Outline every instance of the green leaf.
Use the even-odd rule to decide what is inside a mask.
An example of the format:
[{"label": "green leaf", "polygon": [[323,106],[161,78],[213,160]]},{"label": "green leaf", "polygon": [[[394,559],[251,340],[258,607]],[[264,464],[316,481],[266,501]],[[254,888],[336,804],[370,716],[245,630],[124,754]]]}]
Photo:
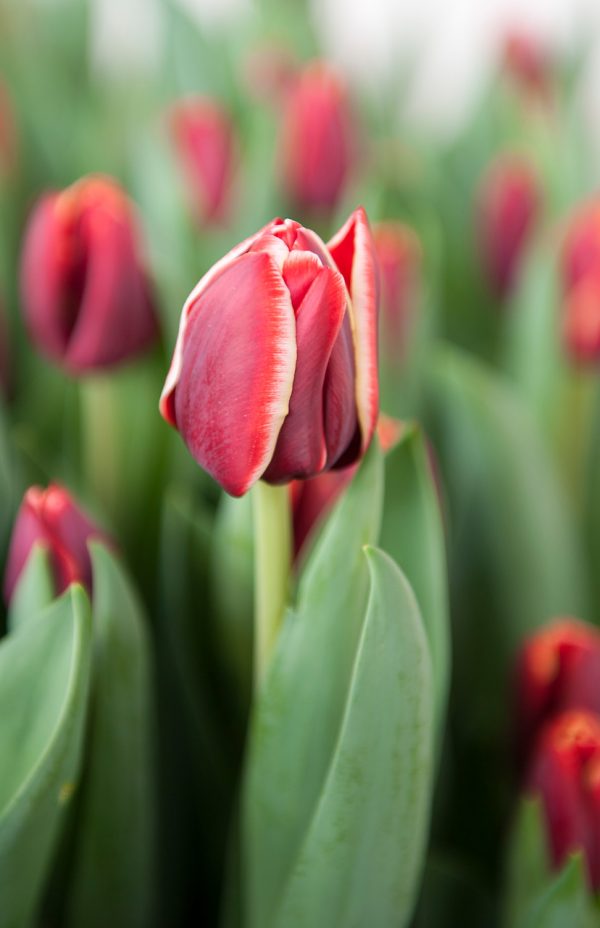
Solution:
[{"label": "green leaf", "polygon": [[430,653],[414,594],[398,567],[382,550],[366,549],[371,577],[371,594],[357,650],[341,728],[323,787],[306,826],[305,835],[272,924],[285,928],[318,925],[368,925],[378,928],[406,925],[411,917],[422,868],[429,821],[433,762],[434,701]]},{"label": "green leaf", "polygon": [[593,928],[598,925],[599,915],[587,884],[582,854],[572,855],[559,873],[553,873],[548,855],[546,831],[540,799],[524,799],[521,803],[509,843],[504,928],[562,928],[567,925],[571,928]]},{"label": "green leaf", "polygon": [[333,510],[309,556],[299,582],[297,605],[288,612],[261,692],[254,708],[242,805],[243,862],[246,897],[246,912],[249,926],[267,928],[304,837],[305,830],[321,792],[342,721],[366,607],[369,579],[362,546],[376,543],[379,531],[382,490],[382,464],[380,451],[374,444],[354,479]]},{"label": "green leaf", "polygon": [[151,690],[152,679],[149,649],[143,614],[129,583],[113,554],[102,543],[90,542],[94,584],[93,620],[94,650],[90,724],[81,800],[78,813],[73,866],[69,883],[67,924],[78,927],[147,928],[152,922],[152,907],[156,874],[154,869],[155,829],[154,757],[152,747],[153,708]]},{"label": "green leaf", "polygon": [[430,645],[435,689],[436,720],[439,733],[443,725],[448,692],[450,668],[450,646],[447,572],[444,535],[439,498],[421,430],[417,425],[408,425],[397,446],[385,455],[385,503],[379,544],[401,568],[415,592]]},{"label": "green leaf", "polygon": [[522,924],[522,928],[563,928],[567,925],[571,928],[597,928],[600,920],[600,914],[593,902],[590,891],[586,884],[585,869],[581,853],[572,857],[554,880],[540,899],[532,908],[531,913]]},{"label": "green leaf", "polygon": [[3,928],[27,928],[35,918],[62,825],[78,781],[90,670],[91,642],[91,622],[88,601],[81,588],[73,585],[67,592],[34,620],[30,619],[18,634],[7,636],[0,645],[0,702],[5,709],[0,715],[0,755],[4,760],[0,767],[0,924]]},{"label": "green leaf", "polygon": [[431,385],[443,463],[453,508],[454,528],[460,530],[468,523],[467,549],[485,548],[503,621],[501,646],[504,653],[513,651],[525,634],[559,613],[586,616],[588,608],[588,581],[583,569],[581,547],[561,483],[536,428],[509,384],[474,360],[448,347],[434,356]]},{"label": "green leaf", "polygon": [[8,615],[8,627],[11,632],[24,628],[47,606],[55,599],[55,585],[49,561],[47,549],[39,544],[35,544],[31,552],[11,598]]}]

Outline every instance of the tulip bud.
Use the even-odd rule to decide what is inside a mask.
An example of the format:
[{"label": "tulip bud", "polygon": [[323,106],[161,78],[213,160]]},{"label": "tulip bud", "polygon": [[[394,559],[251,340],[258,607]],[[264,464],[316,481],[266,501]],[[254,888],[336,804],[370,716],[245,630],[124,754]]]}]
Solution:
[{"label": "tulip bud", "polygon": [[195,212],[201,224],[221,221],[226,214],[232,179],[234,156],[234,133],[230,117],[217,102],[207,97],[195,97],[180,102],[172,108],[170,122],[173,140],[189,190]]},{"label": "tulip bud", "polygon": [[581,207],[569,221],[562,249],[561,259],[563,291],[569,293],[584,279],[591,275],[600,276],[600,200],[592,200]]},{"label": "tulip bud", "polygon": [[47,550],[57,595],[61,593],[73,582],[80,582],[91,593],[92,579],[92,567],[87,543],[92,538],[107,539],[76,504],[64,488],[52,483],[46,490],[36,486],[30,488],[26,493],[17,515],[11,539],[4,581],[5,602],[9,602],[34,545],[40,544]]},{"label": "tulip bud", "polygon": [[411,229],[399,222],[389,222],[376,223],[372,232],[379,265],[381,288],[381,318],[380,341],[382,353],[385,352],[391,362],[400,362],[406,352],[418,298],[421,264],[421,248],[417,237]]},{"label": "tulip bud", "polygon": [[21,264],[21,286],[25,317],[31,336],[41,351],[75,375],[109,367],[129,359],[147,349],[157,338],[158,326],[150,288],[141,258],[139,232],[133,206],[115,181],[101,176],[89,176],[63,191],[46,194],[35,207],[26,231]]},{"label": "tulip bud", "polygon": [[593,627],[574,619],[567,618],[557,620],[527,639],[523,646],[517,662],[517,694],[519,745],[522,759],[526,757],[535,741],[537,732],[552,716],[565,710],[580,709],[600,713],[600,633]]},{"label": "tulip bud", "polygon": [[494,160],[485,172],[480,184],[478,200],[478,222],[483,264],[489,284],[498,297],[504,299],[509,295],[517,279],[525,251],[531,239],[540,210],[541,197],[537,178],[530,164],[517,154],[504,153]]},{"label": "tulip bud", "polygon": [[595,272],[589,274],[579,281],[566,296],[564,303],[563,337],[566,350],[573,361],[580,364],[595,363],[600,359],[600,268]]},{"label": "tulip bud", "polygon": [[339,201],[349,174],[353,159],[353,143],[351,117],[346,88],[339,77],[324,62],[313,62],[304,69],[292,83],[284,104],[281,146],[284,185],[295,206],[300,210],[313,211],[328,211],[333,209]]},{"label": "tulip bud", "polygon": [[582,850],[591,888],[596,891],[600,889],[600,719],[597,715],[583,711],[570,711],[559,715],[542,729],[536,744],[526,782],[528,791],[541,796],[548,836],[553,867],[559,869],[571,853]]},{"label": "tulip bud", "polygon": [[512,30],[506,35],[502,56],[505,73],[512,79],[516,87],[531,99],[546,103],[550,100],[552,90],[552,68],[549,54],[538,38],[519,30]]},{"label": "tulip bud", "polygon": [[194,458],[233,496],[243,495],[260,477],[276,485],[348,465],[359,459],[371,440],[378,413],[377,346],[377,268],[366,212],[358,208],[327,245],[312,231],[291,220],[276,219],[236,247],[203,276],[184,304],[175,351],[159,405],[164,418],[179,430]]}]

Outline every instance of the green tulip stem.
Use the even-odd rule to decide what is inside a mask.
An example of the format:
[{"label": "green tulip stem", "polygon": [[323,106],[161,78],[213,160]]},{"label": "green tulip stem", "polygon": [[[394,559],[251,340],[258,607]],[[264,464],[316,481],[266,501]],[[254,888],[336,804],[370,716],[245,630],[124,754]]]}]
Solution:
[{"label": "green tulip stem", "polygon": [[255,690],[259,688],[263,682],[282,621],[287,598],[290,573],[292,545],[289,488],[285,486],[275,486],[259,481],[252,490],[254,519],[255,546],[254,577],[255,581],[254,656]]},{"label": "green tulip stem", "polygon": [[82,418],[81,431],[83,447],[83,465],[88,490],[94,501],[102,507],[111,520],[117,515],[119,487],[119,464],[120,446],[118,430],[119,411],[118,402],[118,391],[113,377],[100,375],[87,378],[80,383],[81,411]]}]

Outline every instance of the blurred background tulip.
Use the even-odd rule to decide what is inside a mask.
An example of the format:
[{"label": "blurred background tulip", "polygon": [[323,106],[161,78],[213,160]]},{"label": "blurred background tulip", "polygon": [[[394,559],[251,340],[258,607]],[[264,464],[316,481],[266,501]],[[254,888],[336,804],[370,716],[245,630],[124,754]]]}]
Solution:
[{"label": "blurred background tulip", "polygon": [[29,222],[24,242],[21,269],[21,283],[25,317],[31,336],[40,350],[75,376],[103,369],[128,360],[149,348],[158,338],[158,324],[149,280],[144,266],[137,220],[131,203],[116,183],[109,178],[92,176],[81,180],[60,193],[47,194],[35,207]]},{"label": "blurred background tulip", "polygon": [[309,214],[327,214],[337,206],[343,194],[356,158],[354,130],[347,91],[343,79],[325,61],[315,61],[305,67],[290,84],[289,90],[282,102],[283,107],[279,154],[281,159],[284,188],[293,207]]},{"label": "blurred background tulip", "polygon": [[481,255],[490,289],[501,299],[506,299],[514,288],[520,271],[525,251],[530,244],[541,210],[541,193],[535,171],[527,159],[515,153],[504,152],[496,157],[486,170],[480,182],[477,207],[478,211],[477,224],[480,240]]},{"label": "blurred background tulip", "polygon": [[531,793],[541,795],[552,861],[555,868],[561,868],[570,853],[582,851],[591,889],[597,891],[600,887],[600,848],[598,842],[600,827],[600,720],[597,715],[583,711],[571,711],[558,715],[543,728],[535,745],[527,778],[527,788]]},{"label": "blurred background tulip", "polygon": [[418,238],[411,228],[399,222],[381,222],[374,225],[373,235],[379,268],[381,293],[380,340],[380,353],[386,356],[388,364],[401,365],[410,348],[411,333],[419,307],[422,251]]},{"label": "blurred background tulip", "polygon": [[184,174],[190,205],[201,227],[207,224],[222,222],[226,219],[231,204],[235,149],[234,129],[231,118],[218,101],[207,97],[191,97],[174,104],[169,113],[169,122],[174,146]]},{"label": "blurred background tulip", "polygon": [[66,489],[56,484],[52,484],[46,489],[32,487],[26,492],[17,515],[12,534],[4,581],[5,600],[9,602],[33,548],[38,545],[48,552],[57,595],[61,593],[72,583],[81,583],[90,593],[92,586],[92,569],[88,541],[95,538],[106,541],[106,536],[75,503]]}]

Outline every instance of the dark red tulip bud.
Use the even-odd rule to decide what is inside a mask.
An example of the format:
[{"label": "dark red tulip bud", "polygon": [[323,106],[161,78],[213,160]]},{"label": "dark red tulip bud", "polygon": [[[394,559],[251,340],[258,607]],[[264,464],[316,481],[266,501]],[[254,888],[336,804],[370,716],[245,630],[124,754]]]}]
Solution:
[{"label": "dark red tulip bud", "polygon": [[567,618],[557,620],[525,641],[517,662],[517,702],[519,745],[522,761],[526,758],[535,742],[538,731],[555,714],[565,710],[582,709],[600,713],[600,633],[593,627],[574,619]]},{"label": "dark red tulip bud", "polygon": [[87,544],[88,540],[96,538],[106,541],[106,537],[75,503],[69,493],[63,487],[52,483],[46,490],[36,486],[30,488],[26,493],[17,515],[11,539],[4,581],[5,601],[9,602],[34,545],[38,544],[44,547],[49,556],[57,596],[73,582],[80,582],[91,593],[92,581],[92,566]]},{"label": "dark red tulip bud", "polygon": [[592,713],[574,710],[561,714],[547,724],[540,733],[535,746],[526,782],[527,791],[541,797],[546,824],[552,863],[556,869],[561,868],[571,853],[582,850],[591,889],[600,890],[600,718]]},{"label": "dark red tulip bud", "polygon": [[342,194],[354,160],[354,146],[351,115],[346,87],[340,77],[325,63],[318,61],[309,65],[296,76],[284,101],[281,149],[283,180],[294,206],[305,211],[330,211],[336,206]]},{"label": "dark red tulip bud", "polygon": [[378,414],[377,340],[377,268],[367,216],[360,207],[326,246],[314,232],[293,221],[276,219],[232,250],[203,277],[184,304],[176,348],[160,402],[161,415],[179,430],[193,456],[231,495],[243,495],[260,478],[277,485],[348,465],[359,459],[371,440]]},{"label": "dark red tulip bud", "polygon": [[201,96],[183,100],[172,107],[170,118],[171,130],[175,146],[186,180],[195,213],[200,224],[222,221],[226,215],[231,192],[234,163],[234,130],[230,117],[216,100]]},{"label": "dark red tulip bud", "polygon": [[148,348],[157,338],[158,326],[149,283],[142,261],[138,224],[133,206],[116,182],[106,177],[90,175],[65,190],[45,195],[34,209],[26,231],[21,264],[21,286],[25,317],[31,336],[41,351],[74,375],[105,369],[130,359]]},{"label": "dark red tulip bud", "polygon": [[373,235],[380,273],[381,301],[380,347],[391,362],[401,362],[407,351],[415,314],[418,306],[422,255],[419,241],[415,233],[407,226],[400,222],[390,221],[376,224],[373,229]]},{"label": "dark red tulip bud", "polygon": [[519,155],[504,153],[495,159],[485,172],[480,185],[478,200],[478,225],[484,269],[491,288],[499,298],[505,298],[509,295],[517,280],[525,251],[529,244],[540,212],[541,198],[537,176],[528,161]]}]

